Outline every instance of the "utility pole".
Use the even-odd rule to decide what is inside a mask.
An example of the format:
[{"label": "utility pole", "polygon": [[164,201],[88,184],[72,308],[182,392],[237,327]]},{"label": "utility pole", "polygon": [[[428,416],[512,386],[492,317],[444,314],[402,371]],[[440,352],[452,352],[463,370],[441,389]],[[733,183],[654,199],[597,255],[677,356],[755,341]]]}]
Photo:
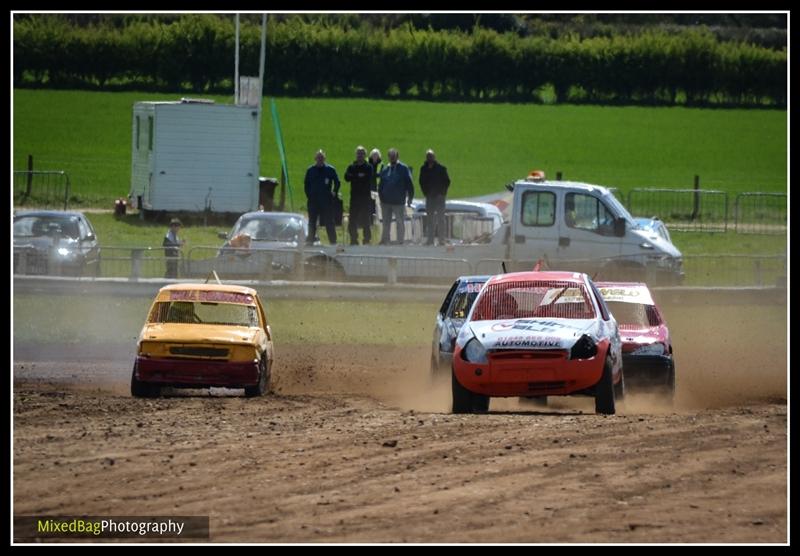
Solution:
[{"label": "utility pole", "polygon": [[238,105],[240,101],[239,98],[239,65],[240,23],[239,13],[236,13],[235,18],[235,79],[234,77],[235,93],[234,104]]}]

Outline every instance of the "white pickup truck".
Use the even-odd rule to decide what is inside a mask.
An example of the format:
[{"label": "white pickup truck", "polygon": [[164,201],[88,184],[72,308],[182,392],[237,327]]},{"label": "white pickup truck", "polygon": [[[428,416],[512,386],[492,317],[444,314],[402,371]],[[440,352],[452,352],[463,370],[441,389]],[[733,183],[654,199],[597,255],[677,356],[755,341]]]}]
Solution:
[{"label": "white pickup truck", "polygon": [[[604,280],[628,280],[662,284],[679,284],[683,281],[682,255],[665,234],[660,234],[640,219],[635,219],[607,188],[583,183],[564,181],[547,181],[534,174],[514,183],[508,221],[480,242],[429,246],[421,244],[348,246],[342,245],[320,245],[304,248],[302,241],[288,253],[274,251],[268,255],[269,267],[275,269],[276,263],[289,272],[295,272],[299,261],[305,261],[304,271],[318,273],[320,278],[396,281],[427,281],[433,279],[452,281],[456,276],[500,273],[503,263],[508,271],[531,269],[538,260],[544,260],[550,268],[588,273]],[[231,264],[226,262],[223,269],[233,271]],[[259,258],[250,258],[251,267]]]}]

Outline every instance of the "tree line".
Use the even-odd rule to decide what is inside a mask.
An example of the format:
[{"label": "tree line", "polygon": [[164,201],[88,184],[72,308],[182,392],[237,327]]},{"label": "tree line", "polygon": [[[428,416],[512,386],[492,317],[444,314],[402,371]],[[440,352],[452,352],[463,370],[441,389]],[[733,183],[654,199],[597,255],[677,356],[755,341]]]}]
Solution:
[{"label": "tree line", "polygon": [[[267,32],[265,93],[271,95],[316,95],[389,97],[449,100],[622,104],[785,106],[787,101],[787,48],[769,48],[746,42],[721,40],[704,26],[668,31],[656,26],[640,32],[590,36],[517,33],[476,26],[469,30],[418,28],[411,19],[391,28],[314,19],[286,16],[270,19]],[[38,14],[14,18],[13,33],[14,86],[33,87],[187,91],[194,93],[231,93],[233,88],[234,24],[232,15],[192,14],[79,22],[54,14]],[[240,75],[258,75],[260,28],[256,17],[242,20],[240,39]]]}]

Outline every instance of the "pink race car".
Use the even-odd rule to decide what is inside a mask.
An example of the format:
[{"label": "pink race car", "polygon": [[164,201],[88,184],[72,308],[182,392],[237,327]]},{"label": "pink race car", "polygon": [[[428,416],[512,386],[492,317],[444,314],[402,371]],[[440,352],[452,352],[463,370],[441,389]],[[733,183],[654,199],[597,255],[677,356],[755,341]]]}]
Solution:
[{"label": "pink race car", "polygon": [[646,284],[642,283],[610,282],[596,282],[598,287],[609,309],[617,321],[622,342],[622,356],[626,385],[632,392],[650,390],[665,394],[668,398],[673,399],[675,390],[675,369],[672,344],[668,327]]}]

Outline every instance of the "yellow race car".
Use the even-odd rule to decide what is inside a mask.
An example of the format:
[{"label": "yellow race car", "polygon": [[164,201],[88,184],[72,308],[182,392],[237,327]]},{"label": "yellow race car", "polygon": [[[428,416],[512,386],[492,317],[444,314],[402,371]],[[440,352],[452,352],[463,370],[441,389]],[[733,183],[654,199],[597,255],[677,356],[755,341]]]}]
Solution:
[{"label": "yellow race car", "polygon": [[179,388],[201,388],[214,387],[243,388],[247,397],[263,395],[268,392],[274,352],[271,331],[265,311],[256,291],[249,287],[217,284],[175,284],[164,287],[158,292],[139,337],[136,357],[131,380],[131,394],[135,397],[157,397],[164,386]]}]

